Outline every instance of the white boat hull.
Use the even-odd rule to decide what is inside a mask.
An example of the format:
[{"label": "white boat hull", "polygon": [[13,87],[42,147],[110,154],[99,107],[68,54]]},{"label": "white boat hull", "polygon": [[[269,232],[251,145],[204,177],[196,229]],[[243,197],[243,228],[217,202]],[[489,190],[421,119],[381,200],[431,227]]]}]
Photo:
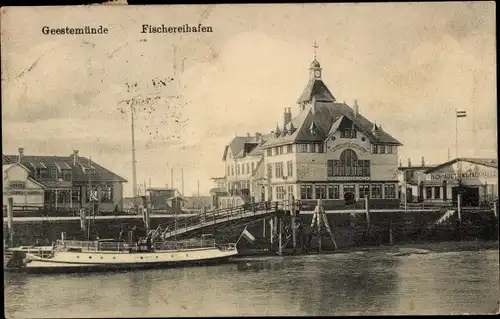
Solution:
[{"label": "white boat hull", "polygon": [[18,267],[8,267],[11,271],[42,272],[95,271],[101,271],[121,269],[150,268],[161,268],[187,266],[210,264],[228,261],[230,258],[238,255],[236,248],[229,250],[222,250],[215,247],[197,248],[181,250],[146,252],[84,252],[54,251],[52,258],[45,258],[31,254],[19,251],[15,258],[23,260]]}]

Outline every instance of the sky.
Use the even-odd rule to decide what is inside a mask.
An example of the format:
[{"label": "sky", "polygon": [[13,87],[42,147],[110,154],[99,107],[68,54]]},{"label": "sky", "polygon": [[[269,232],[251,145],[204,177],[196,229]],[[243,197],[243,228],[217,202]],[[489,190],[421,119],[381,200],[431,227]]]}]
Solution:
[{"label": "sky", "polygon": [[[316,4],[150,6],[25,7],[2,8],[2,145],[4,154],[16,154],[20,146],[27,155],[70,155],[74,150],[129,180],[124,189],[126,196],[132,194],[131,115],[126,101],[138,96],[154,97],[153,101],[137,106],[134,119],[137,156],[137,181],[158,188],[170,183],[170,171],[174,168],[174,187],[181,188],[181,169],[184,175],[184,195],[198,194],[207,194],[213,183],[209,178],[225,174],[222,158],[224,148],[234,136],[269,132],[282,123],[284,109],[290,107],[295,116],[298,112],[297,99],[307,83],[309,65],[314,56],[313,42],[318,43],[317,58],[323,69],[323,80],[337,99],[351,105],[358,99],[359,113],[378,124],[405,145],[399,149],[399,156],[404,165],[410,157],[417,164],[424,155],[426,163],[440,163],[456,156],[455,109],[467,111],[467,117],[458,121],[459,157],[497,157],[495,2]],[[170,26],[202,24],[214,28],[212,33],[141,34],[141,24]],[[42,27],[81,27],[87,25],[108,27],[108,35],[66,36],[42,35]],[[129,91],[126,84],[138,84]],[[165,85],[152,84],[163,80]]]}]

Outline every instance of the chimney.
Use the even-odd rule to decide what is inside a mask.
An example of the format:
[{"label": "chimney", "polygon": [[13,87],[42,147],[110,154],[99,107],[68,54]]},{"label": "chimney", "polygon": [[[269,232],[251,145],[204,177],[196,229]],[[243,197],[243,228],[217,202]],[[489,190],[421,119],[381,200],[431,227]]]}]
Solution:
[{"label": "chimney", "polygon": [[355,118],[357,116],[359,111],[358,102],[357,100],[354,100],[354,114]]},{"label": "chimney", "polygon": [[411,158],[408,158],[408,167],[411,167]]},{"label": "chimney", "polygon": [[78,150],[74,150],[73,153],[73,166],[76,166],[78,159],[79,155],[79,151]]},{"label": "chimney", "polygon": [[256,140],[259,144],[261,142],[262,134],[257,132],[255,134]]},{"label": "chimney", "polygon": [[18,151],[19,155],[18,158],[18,162],[20,163],[24,153],[24,148],[19,148]]},{"label": "chimney", "polygon": [[424,167],[425,165],[425,161],[423,156],[422,155],[421,162],[421,166]]},{"label": "chimney", "polygon": [[284,126],[288,124],[290,122],[291,122],[292,115],[291,112],[291,108],[285,108],[284,119]]}]

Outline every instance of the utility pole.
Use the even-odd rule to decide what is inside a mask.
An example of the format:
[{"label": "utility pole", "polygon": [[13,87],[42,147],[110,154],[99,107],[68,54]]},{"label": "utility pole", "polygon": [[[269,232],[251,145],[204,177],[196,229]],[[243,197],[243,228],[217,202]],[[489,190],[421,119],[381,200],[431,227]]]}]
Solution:
[{"label": "utility pole", "polygon": [[170,187],[172,188],[174,187],[173,180],[174,169],[172,168],[171,167],[170,180]]},{"label": "utility pole", "polygon": [[134,104],[132,100],[130,104],[131,116],[131,122],[132,142],[132,162],[133,188],[133,197],[136,198],[137,196],[137,186],[136,165],[136,153],[135,142],[134,121]]}]

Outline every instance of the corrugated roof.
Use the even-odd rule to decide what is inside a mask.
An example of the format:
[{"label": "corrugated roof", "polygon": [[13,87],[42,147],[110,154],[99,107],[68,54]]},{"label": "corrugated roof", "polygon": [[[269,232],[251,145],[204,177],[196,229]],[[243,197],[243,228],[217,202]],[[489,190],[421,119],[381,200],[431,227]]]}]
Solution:
[{"label": "corrugated roof", "polygon": [[[33,168],[37,167],[57,168],[56,161],[60,165],[65,165],[61,163],[65,163],[72,169],[73,179],[75,181],[84,182],[88,181],[88,175],[85,174],[82,167],[88,168],[90,161],[88,158],[79,156],[78,158],[77,165],[73,166],[73,159],[72,155],[68,156],[43,156],[23,155],[20,162],[29,169],[34,174]],[[102,181],[115,182],[127,182],[127,180],[96,163],[92,159],[92,166],[94,166],[96,171],[95,177]],[[19,155],[5,155],[12,163],[17,161]]]},{"label": "corrugated roof", "polygon": [[425,173],[430,173],[435,171],[445,166],[454,164],[455,163],[459,161],[463,161],[488,167],[494,168],[498,169],[498,161],[497,159],[489,158],[456,158],[454,159],[446,162],[431,168],[426,171]]}]

